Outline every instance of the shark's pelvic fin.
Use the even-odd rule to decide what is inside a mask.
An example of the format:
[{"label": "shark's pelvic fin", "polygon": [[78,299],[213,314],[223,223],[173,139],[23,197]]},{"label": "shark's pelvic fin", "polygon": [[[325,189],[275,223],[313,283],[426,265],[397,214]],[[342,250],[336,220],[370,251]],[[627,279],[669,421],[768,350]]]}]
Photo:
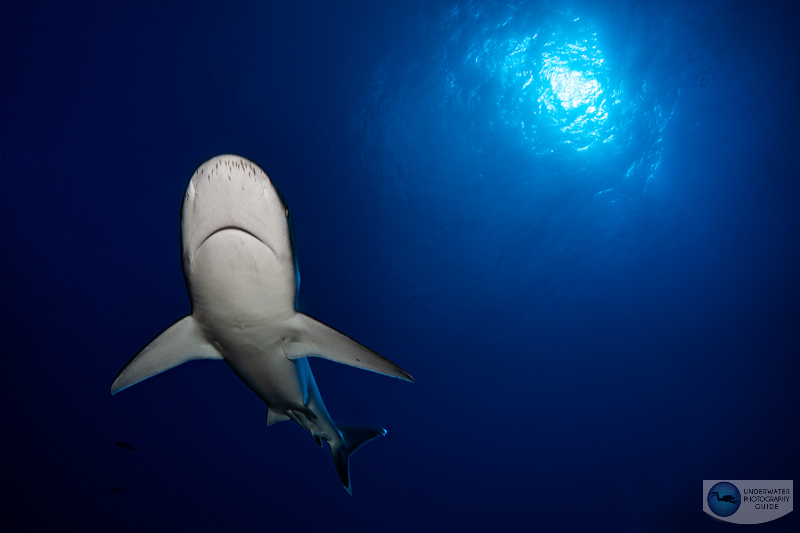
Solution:
[{"label": "shark's pelvic fin", "polygon": [[111,395],[115,394],[120,391],[135,384],[191,360],[202,359],[215,359],[222,360],[223,356],[210,344],[205,339],[200,328],[192,316],[188,315],[165,330],[127,363],[118,374],[111,385]]},{"label": "shark's pelvic fin", "polygon": [[291,328],[298,335],[283,342],[283,350],[287,358],[294,360],[305,357],[319,357],[344,364],[412,382],[415,382],[410,375],[397,365],[330,327],[302,313],[297,313],[291,320]]},{"label": "shark's pelvic fin", "polygon": [[279,413],[272,409],[269,409],[267,416],[267,425],[270,426],[274,424],[288,420],[291,418],[288,415]]},{"label": "shark's pelvic fin", "polygon": [[349,475],[349,456],[364,444],[375,438],[386,435],[386,430],[381,428],[376,428],[353,426],[339,426],[338,429],[341,434],[343,439],[341,443],[329,442],[333,459],[337,473],[343,486],[352,497],[352,491]]},{"label": "shark's pelvic fin", "polygon": [[276,423],[288,420],[293,420],[304,429],[309,430],[308,420],[318,421],[317,415],[307,406],[303,404],[298,404],[287,407],[282,410],[271,408],[268,409],[267,420],[267,425],[270,426]]}]

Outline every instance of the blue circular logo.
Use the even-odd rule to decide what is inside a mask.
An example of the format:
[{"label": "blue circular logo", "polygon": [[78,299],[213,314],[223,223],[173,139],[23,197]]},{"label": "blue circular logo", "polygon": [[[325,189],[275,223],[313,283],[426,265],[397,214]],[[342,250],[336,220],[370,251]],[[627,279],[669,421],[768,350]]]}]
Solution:
[{"label": "blue circular logo", "polygon": [[740,491],[736,486],[729,482],[719,482],[711,488],[707,496],[707,500],[709,507],[714,514],[721,517],[727,517],[732,515],[739,509],[741,502]]}]

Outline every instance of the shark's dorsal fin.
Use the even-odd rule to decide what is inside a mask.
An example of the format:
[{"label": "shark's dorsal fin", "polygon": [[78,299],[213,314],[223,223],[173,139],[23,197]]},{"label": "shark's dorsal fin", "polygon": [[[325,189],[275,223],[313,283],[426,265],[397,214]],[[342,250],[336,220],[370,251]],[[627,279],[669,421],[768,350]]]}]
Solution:
[{"label": "shark's dorsal fin", "polygon": [[412,382],[414,381],[410,375],[397,365],[330,327],[302,313],[296,313],[290,321],[290,328],[296,336],[283,342],[283,350],[287,358],[292,360],[307,357],[319,357],[344,364]]},{"label": "shark's dorsal fin", "polygon": [[112,395],[126,388],[191,360],[202,359],[217,359],[222,360],[223,356],[210,344],[205,339],[200,328],[192,316],[188,315],[165,330],[127,363],[118,374],[112,383],[111,390]]}]

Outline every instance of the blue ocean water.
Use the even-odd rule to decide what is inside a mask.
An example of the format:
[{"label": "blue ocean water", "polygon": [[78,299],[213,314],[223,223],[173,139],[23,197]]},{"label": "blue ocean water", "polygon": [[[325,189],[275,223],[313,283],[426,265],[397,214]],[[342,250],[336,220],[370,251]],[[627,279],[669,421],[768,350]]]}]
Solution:
[{"label": "blue ocean water", "polygon": [[[0,181],[3,187],[1,394],[4,522],[21,531],[261,530],[398,531],[716,531],[729,527],[702,513],[703,479],[793,479],[797,478],[800,231],[795,13],[790,3],[733,1],[475,2],[140,2],[135,4],[14,2],[2,7],[3,118],[0,124]],[[165,327],[190,312],[180,261],[179,210],[184,189],[197,164],[220,153],[238,153],[259,163],[281,189],[292,209],[302,281],[299,308],[397,363],[417,379],[414,385],[317,359],[310,362],[326,406],[336,423],[386,427],[389,435],[361,448],[351,459],[352,499],[340,486],[329,453],[292,422],[266,427],[264,404],[222,363],[196,361],[111,396],[109,384],[121,367]],[[795,513],[757,528],[774,532],[796,529]]]}]

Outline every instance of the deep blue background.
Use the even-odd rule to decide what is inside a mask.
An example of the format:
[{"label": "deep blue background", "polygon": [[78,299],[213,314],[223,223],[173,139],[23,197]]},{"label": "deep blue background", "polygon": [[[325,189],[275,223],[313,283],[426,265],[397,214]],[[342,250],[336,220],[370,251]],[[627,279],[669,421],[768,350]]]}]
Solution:
[{"label": "deep blue background", "polygon": [[[454,531],[682,531],[732,528],[702,513],[702,479],[798,479],[798,356],[800,352],[800,195],[796,18],[786,2],[410,2],[137,2],[133,3],[7,2],[0,6],[2,246],[0,381],[2,521],[20,531],[72,527],[87,531],[199,530]],[[265,427],[265,406],[220,362],[191,363],[111,397],[109,383],[125,362],[165,327],[190,311],[179,260],[179,209],[183,189],[195,167],[208,157],[230,151],[257,161],[279,185],[293,210],[302,280],[300,308],[398,363],[417,378],[414,385],[318,360],[311,361],[323,398],[336,423],[384,426],[389,435],[361,449],[352,459],[353,498],[340,487],[329,455],[293,423]],[[795,513],[759,529],[784,532],[797,526]],[[559,73],[582,73],[559,93],[554,89]],[[117,440],[142,447],[135,453],[115,447]],[[546,57],[559,59],[561,70],[547,70]],[[581,100],[572,110],[559,95]]]}]

